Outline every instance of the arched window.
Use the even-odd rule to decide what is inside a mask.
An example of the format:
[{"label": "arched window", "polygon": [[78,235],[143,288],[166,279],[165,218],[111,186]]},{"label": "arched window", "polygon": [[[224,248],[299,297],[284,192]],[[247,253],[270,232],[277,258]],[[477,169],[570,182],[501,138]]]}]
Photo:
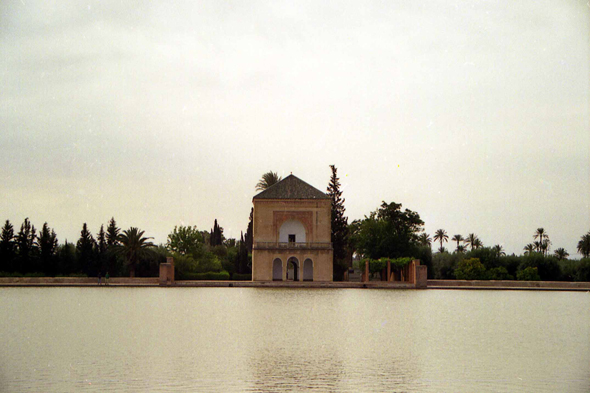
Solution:
[{"label": "arched window", "polygon": [[302,243],[306,242],[306,233],[305,228],[300,221],[291,219],[284,222],[281,226],[279,230],[279,242],[293,242]]}]

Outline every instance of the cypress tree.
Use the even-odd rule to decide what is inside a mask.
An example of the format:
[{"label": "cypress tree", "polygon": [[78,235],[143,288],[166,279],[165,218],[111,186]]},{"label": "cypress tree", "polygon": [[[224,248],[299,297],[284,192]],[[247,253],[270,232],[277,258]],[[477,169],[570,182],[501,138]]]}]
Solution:
[{"label": "cypress tree", "polygon": [[107,227],[106,235],[108,262],[106,267],[106,271],[112,276],[114,276],[122,274],[123,267],[116,255],[115,249],[120,243],[119,238],[120,230],[117,226],[116,222],[112,216]]},{"label": "cypress tree", "polygon": [[98,270],[103,276],[106,272],[105,269],[108,269],[108,262],[107,247],[106,234],[104,230],[104,226],[102,224],[99,232],[97,235],[97,264]]},{"label": "cypress tree", "polygon": [[95,258],[95,241],[92,235],[89,231],[85,222],[81,231],[81,236],[77,243],[76,247],[78,254],[78,269],[83,272],[90,276],[96,275],[97,272]]},{"label": "cypress tree", "polygon": [[13,225],[7,219],[4,225],[0,234],[0,271],[9,272],[13,272],[15,266],[16,249],[16,245]]},{"label": "cypress tree", "polygon": [[249,217],[249,221],[246,234],[244,240],[247,248],[247,252],[250,253],[252,252],[253,244],[253,208],[251,208],[250,216]]},{"label": "cypress tree", "polygon": [[214,226],[210,233],[210,246],[214,247],[215,246],[222,245],[223,243],[223,228],[219,226],[216,219],[215,218],[214,225]]},{"label": "cypress tree", "polygon": [[333,257],[334,279],[341,280],[343,274],[347,267],[346,262],[348,235],[348,218],[344,216],[345,210],[344,204],[345,200],[342,196],[339,179],[337,176],[337,169],[334,165],[330,165],[332,173],[329,185],[327,190],[331,200],[331,239],[333,247]]}]

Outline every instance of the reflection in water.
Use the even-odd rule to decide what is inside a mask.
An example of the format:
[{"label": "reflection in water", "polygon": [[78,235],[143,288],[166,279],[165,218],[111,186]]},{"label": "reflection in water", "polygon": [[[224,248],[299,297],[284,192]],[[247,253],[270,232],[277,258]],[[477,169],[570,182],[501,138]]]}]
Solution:
[{"label": "reflection in water", "polygon": [[334,358],[320,356],[312,356],[301,351],[289,351],[284,349],[262,351],[249,359],[252,370],[253,386],[253,391],[273,392],[299,391],[313,389],[323,391],[338,391],[339,381],[344,373],[344,368],[340,362]]},{"label": "reflection in water", "polygon": [[216,288],[0,288],[0,391],[92,392],[115,391],[285,392],[312,389],[319,392],[371,392],[394,391],[457,392],[487,391],[500,392],[586,392],[590,383],[590,293],[494,291],[426,291]]}]

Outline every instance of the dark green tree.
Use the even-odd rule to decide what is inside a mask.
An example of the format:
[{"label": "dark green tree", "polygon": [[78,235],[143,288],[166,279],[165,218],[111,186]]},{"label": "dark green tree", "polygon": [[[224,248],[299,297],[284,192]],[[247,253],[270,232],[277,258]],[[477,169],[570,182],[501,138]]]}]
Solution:
[{"label": "dark green tree", "polygon": [[419,245],[419,237],[423,229],[424,222],[420,218],[419,214],[408,209],[401,210],[402,205],[394,202],[388,204],[383,202],[380,208],[361,221],[355,221],[352,225],[354,232],[352,242],[362,257],[373,259],[379,259],[383,257],[393,258],[414,257]]},{"label": "dark green tree", "polygon": [[75,273],[80,273],[77,268],[76,248],[74,244],[70,243],[66,240],[65,243],[57,248],[58,272],[62,274],[67,275]]},{"label": "dark green tree", "polygon": [[525,270],[527,267],[536,268],[541,280],[548,281],[556,281],[560,279],[562,275],[560,266],[557,259],[552,256],[544,257],[542,253],[532,253],[532,254],[522,257],[519,267],[519,271]]},{"label": "dark green tree", "polygon": [[275,172],[270,171],[268,172],[263,174],[261,180],[257,183],[255,187],[257,191],[262,191],[281,181],[283,179]]},{"label": "dark green tree", "polygon": [[567,258],[569,255],[569,253],[563,248],[558,248],[554,251],[554,255],[559,261],[567,259]]},{"label": "dark green tree", "polygon": [[81,231],[81,235],[76,245],[76,248],[78,256],[78,270],[90,276],[94,276],[98,274],[96,263],[96,243],[92,235],[88,229],[85,222]]},{"label": "dark green tree", "polygon": [[443,229],[438,229],[435,233],[433,240],[436,241],[440,242],[440,247],[439,251],[444,253],[443,242],[448,242],[448,236],[445,230]]},{"label": "dark green tree", "polygon": [[481,244],[481,242],[477,236],[473,233],[470,233],[464,241],[466,244],[470,245],[470,249],[473,250],[477,248],[478,248],[478,244]]},{"label": "dark green tree", "polygon": [[120,230],[117,226],[116,222],[113,217],[112,217],[107,227],[106,236],[107,247],[115,246],[120,244],[119,239]]},{"label": "dark green tree", "polygon": [[457,250],[458,250],[460,245],[459,243],[464,241],[465,240],[462,235],[458,234],[457,234],[453,236],[452,241],[456,241],[457,243]]},{"label": "dark green tree", "polygon": [[38,249],[35,242],[36,236],[36,229],[26,217],[16,237],[17,255],[17,266],[15,270],[25,273],[33,272],[37,267],[37,263]]},{"label": "dark green tree", "polygon": [[343,275],[347,268],[346,259],[348,251],[347,247],[348,241],[348,219],[345,215],[344,198],[342,198],[342,192],[340,189],[341,184],[337,175],[337,169],[334,165],[330,165],[332,174],[330,180],[327,190],[331,200],[331,240],[333,248],[333,269],[334,279],[338,280],[342,280]]},{"label": "dark green tree", "polygon": [[431,245],[432,239],[431,239],[429,234],[425,233],[423,233],[419,235],[418,240],[421,245],[430,247]]},{"label": "dark green tree", "polygon": [[11,224],[9,220],[6,220],[5,224],[2,229],[0,235],[0,271],[13,272],[15,267],[16,249],[16,238],[15,238],[13,225]]},{"label": "dark green tree", "polygon": [[148,241],[148,240],[153,238],[143,237],[144,232],[135,227],[131,227],[130,229],[123,231],[123,233],[119,235],[119,239],[120,245],[115,246],[115,248],[120,255],[124,256],[125,259],[129,268],[130,277],[135,277],[135,271],[138,264],[143,259],[152,257],[154,252],[153,248],[155,247],[153,243]]},{"label": "dark green tree", "polygon": [[212,228],[210,234],[210,246],[214,247],[223,245],[223,239],[224,241],[223,232],[223,228],[219,226],[216,219],[215,218],[213,230]]},{"label": "dark green tree", "polygon": [[523,249],[525,251],[525,255],[531,254],[531,253],[535,252],[535,245],[531,244],[533,243],[528,243]]},{"label": "dark green tree", "polygon": [[58,271],[56,252],[57,252],[58,242],[55,231],[49,229],[47,222],[45,221],[36,241],[40,251],[40,267],[45,274],[49,276],[54,276]]},{"label": "dark green tree", "polygon": [[250,216],[249,217],[249,221],[246,233],[244,239],[247,249],[248,253],[252,253],[253,245],[253,208],[251,208]]},{"label": "dark green tree", "polygon": [[582,236],[580,241],[578,242],[577,247],[578,252],[583,255],[584,259],[590,257],[590,230],[588,233]]},{"label": "dark green tree", "polygon": [[534,239],[539,239],[537,245],[537,251],[543,253],[543,255],[546,255],[549,249],[549,238],[547,232],[543,229],[545,228],[538,228],[535,233],[534,235]]},{"label": "dark green tree", "polygon": [[459,262],[455,271],[455,275],[456,279],[461,280],[481,280],[485,279],[486,275],[486,269],[479,259],[475,258],[470,258],[468,259],[464,259]]},{"label": "dark green tree", "polygon": [[97,257],[97,268],[99,272],[103,275],[108,271],[108,261],[109,257],[108,252],[108,246],[106,237],[106,233],[104,230],[104,225],[101,225],[99,233],[97,235],[96,255]]},{"label": "dark green tree", "polygon": [[106,270],[112,276],[124,274],[121,260],[118,256],[116,250],[116,246],[120,245],[119,238],[120,230],[117,226],[115,219],[112,217],[108,224],[106,232],[107,251],[107,255],[108,259]]},{"label": "dark green tree", "polygon": [[506,256],[506,254],[502,246],[498,244],[493,247],[492,248],[492,249],[498,258],[504,256]]},{"label": "dark green tree", "polygon": [[250,273],[250,268],[248,265],[249,260],[248,255],[248,249],[242,232],[241,234],[241,238],[238,244],[238,253],[236,261],[236,272],[240,274],[245,274]]}]

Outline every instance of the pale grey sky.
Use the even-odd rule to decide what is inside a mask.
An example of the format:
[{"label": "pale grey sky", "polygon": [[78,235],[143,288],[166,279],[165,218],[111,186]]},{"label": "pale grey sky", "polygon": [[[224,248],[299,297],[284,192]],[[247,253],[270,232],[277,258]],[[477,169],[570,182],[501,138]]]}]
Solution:
[{"label": "pale grey sky", "polygon": [[576,257],[576,243],[590,228],[590,38],[590,5],[585,1],[313,1],[194,1],[156,2],[3,0],[0,6],[0,220],[10,219],[17,228],[27,216],[39,228],[46,220],[61,240],[76,241],[84,221],[95,234],[113,215],[121,227],[139,226],[161,243],[176,224],[210,230],[216,217],[229,237],[238,237],[247,224],[255,185],[263,173],[271,169],[286,177],[290,172],[325,192],[330,177],[329,163],[338,166],[350,221],[377,209],[382,200],[398,202],[420,214],[430,234],[442,227],[450,236],[475,232],[486,245],[502,244],[507,252],[520,254],[538,226],[546,228],[555,248],[563,247]]}]

